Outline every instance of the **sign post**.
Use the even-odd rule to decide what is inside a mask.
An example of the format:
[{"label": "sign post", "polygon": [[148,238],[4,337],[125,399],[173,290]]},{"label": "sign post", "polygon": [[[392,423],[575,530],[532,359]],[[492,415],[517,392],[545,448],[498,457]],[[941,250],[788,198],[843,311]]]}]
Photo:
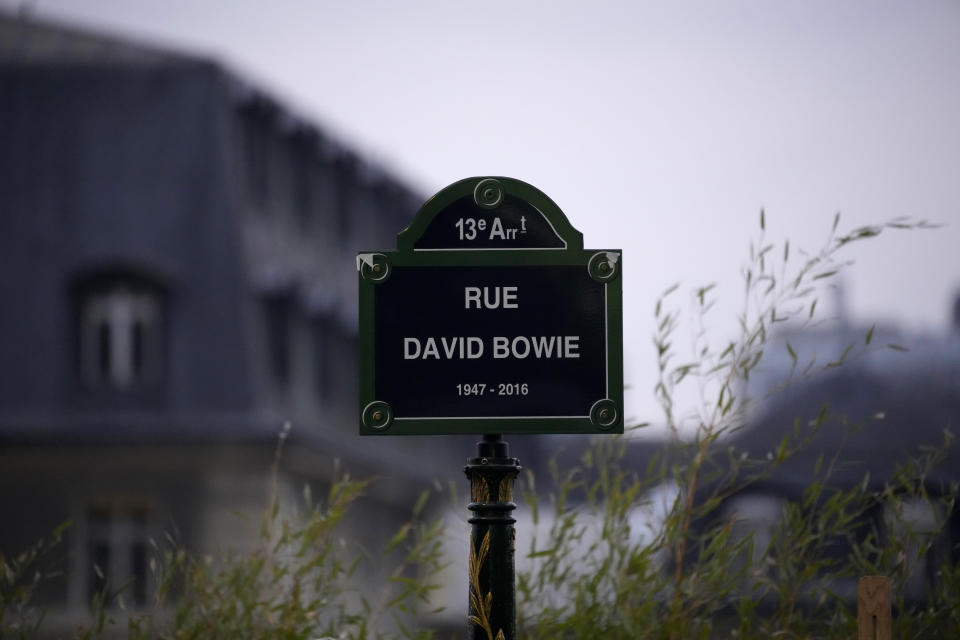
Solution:
[{"label": "sign post", "polygon": [[424,204],[409,227],[398,235],[397,250],[362,252],[356,257],[359,275],[360,435],[486,434],[465,469],[471,485],[470,612],[471,637],[512,640],[515,634],[513,553],[514,549],[513,482],[520,468],[499,434],[623,433],[622,333],[622,256],[620,250],[584,250],[582,237],[552,200],[531,185],[511,178],[471,178],[449,185]]}]

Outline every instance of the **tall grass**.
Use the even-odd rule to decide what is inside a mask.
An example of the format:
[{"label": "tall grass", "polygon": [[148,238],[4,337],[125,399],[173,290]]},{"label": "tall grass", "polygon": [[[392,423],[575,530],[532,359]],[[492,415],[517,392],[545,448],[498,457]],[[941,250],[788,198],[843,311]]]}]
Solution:
[{"label": "tall grass", "polygon": [[[681,311],[673,302],[680,287],[671,287],[655,304],[658,381],[655,391],[672,437],[670,447],[643,469],[628,457],[626,442],[607,439],[595,442],[576,466],[554,472],[555,495],[549,500],[529,489],[524,495],[535,520],[550,522],[545,539],[533,538],[528,553],[534,564],[517,580],[522,638],[850,638],[856,635],[855,579],[862,575],[882,574],[894,579],[896,638],[960,638],[960,588],[954,548],[940,554],[920,599],[906,597],[917,570],[949,536],[947,521],[955,511],[957,485],[931,487],[925,480],[953,440],[948,432],[940,448],[903,459],[897,474],[878,490],[867,481],[847,487],[834,480],[838,456],[818,462],[801,499],[785,500],[774,520],[757,529],[722,508],[802,450],[831,415],[826,405],[810,425],[799,424],[760,460],[729,450],[729,437],[748,426],[752,401],[744,392],[779,324],[792,320],[793,326],[816,324],[819,285],[830,282],[846,265],[841,255],[849,245],[880,235],[884,230],[929,228],[929,223],[901,220],[838,234],[838,215],[825,244],[815,253],[792,252],[789,243],[767,243],[764,213],[743,274],[744,299],[736,336],[717,345],[704,328],[717,299],[714,284],[692,289],[690,311]],[[780,388],[814,376],[875,348],[872,328],[834,360],[801,362],[789,341],[785,345],[794,366]],[[693,329],[689,355],[677,346],[678,329],[685,324]],[[695,406],[679,407],[678,398],[682,386],[694,386]],[[918,511],[934,515],[919,529],[913,517]],[[879,526],[876,513],[889,514]]]},{"label": "tall grass", "polygon": [[[712,284],[691,289],[689,308],[675,302],[681,288],[670,287],[655,305],[658,382],[655,391],[672,439],[663,452],[641,468],[629,455],[629,437],[596,437],[573,466],[550,465],[551,482],[529,470],[521,483],[523,501],[534,521],[533,531],[518,531],[518,554],[523,558],[517,584],[519,637],[553,639],[852,638],[856,630],[856,604],[848,587],[860,575],[883,574],[894,580],[896,638],[960,638],[960,573],[956,548],[943,546],[948,520],[956,513],[957,483],[933,487],[927,479],[953,442],[948,432],[940,447],[903,460],[896,474],[880,487],[865,481],[850,487],[834,482],[839,457],[820,459],[801,497],[783,503],[776,518],[760,531],[722,509],[728,500],[774,472],[804,447],[830,415],[826,407],[811,425],[799,426],[765,457],[756,460],[728,450],[726,438],[749,424],[751,401],[744,392],[781,322],[817,323],[818,292],[843,268],[845,248],[891,229],[918,229],[930,224],[901,220],[838,234],[839,216],[822,248],[809,254],[766,241],[766,219],[761,211],[760,228],[743,271],[743,302],[736,337],[717,344],[705,328],[719,293]],[[306,489],[297,509],[283,508],[273,491],[255,550],[212,558],[194,555],[169,540],[155,544],[151,568],[154,601],[149,609],[123,613],[111,607],[123,594],[103,592],[95,599],[93,619],[82,621],[76,636],[125,635],[130,638],[432,638],[430,601],[445,562],[440,521],[430,516],[429,491],[414,503],[411,515],[379,552],[367,554],[345,541],[344,521],[369,483],[344,476],[319,500]],[[39,560],[60,542],[60,528],[49,539],[14,557],[0,557],[0,637],[31,638],[40,631],[44,612],[31,604]],[[789,341],[785,346],[793,363],[787,386],[875,348],[872,328],[837,361],[802,361]],[[379,589],[370,592],[359,575],[371,557],[378,566],[387,557],[396,562]],[[680,327],[691,328],[692,344],[688,351],[677,346]],[[918,584],[916,566],[925,562],[933,570]],[[681,405],[686,396],[699,399],[691,406]]]}]

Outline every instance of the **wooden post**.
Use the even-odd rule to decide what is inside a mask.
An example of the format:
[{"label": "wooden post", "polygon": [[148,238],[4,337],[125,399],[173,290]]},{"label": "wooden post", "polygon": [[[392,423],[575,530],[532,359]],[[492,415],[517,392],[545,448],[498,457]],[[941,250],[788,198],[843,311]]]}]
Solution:
[{"label": "wooden post", "polygon": [[858,640],[892,640],[892,626],[891,583],[890,579],[884,576],[865,576],[860,578],[858,585]]}]

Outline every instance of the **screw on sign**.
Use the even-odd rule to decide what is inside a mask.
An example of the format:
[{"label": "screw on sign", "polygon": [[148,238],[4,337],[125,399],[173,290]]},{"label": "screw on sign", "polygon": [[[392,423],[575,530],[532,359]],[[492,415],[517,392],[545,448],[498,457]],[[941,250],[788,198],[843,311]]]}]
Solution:
[{"label": "screw on sign", "polygon": [[396,250],[363,251],[357,256],[359,297],[360,435],[484,434],[465,470],[471,486],[471,529],[468,577],[470,638],[513,640],[515,636],[515,605],[513,483],[521,467],[500,435],[507,433],[623,433],[622,328],[622,253],[619,249],[585,250],[582,235],[549,197],[527,183],[508,178],[470,178],[450,185],[428,200],[398,237]]}]

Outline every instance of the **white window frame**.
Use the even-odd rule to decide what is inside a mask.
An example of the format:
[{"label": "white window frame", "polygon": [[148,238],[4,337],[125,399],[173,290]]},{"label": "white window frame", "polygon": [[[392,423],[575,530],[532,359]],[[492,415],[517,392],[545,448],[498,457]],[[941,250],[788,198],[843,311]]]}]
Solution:
[{"label": "white window frame", "polygon": [[[81,374],[86,385],[93,387],[109,386],[119,389],[129,389],[138,385],[158,382],[161,372],[162,344],[162,306],[159,294],[145,287],[137,287],[126,284],[117,284],[105,289],[95,289],[86,294],[82,302],[80,340]],[[140,342],[139,367],[137,362],[136,343],[138,329]],[[107,362],[102,361],[102,353],[107,354]]]}]

